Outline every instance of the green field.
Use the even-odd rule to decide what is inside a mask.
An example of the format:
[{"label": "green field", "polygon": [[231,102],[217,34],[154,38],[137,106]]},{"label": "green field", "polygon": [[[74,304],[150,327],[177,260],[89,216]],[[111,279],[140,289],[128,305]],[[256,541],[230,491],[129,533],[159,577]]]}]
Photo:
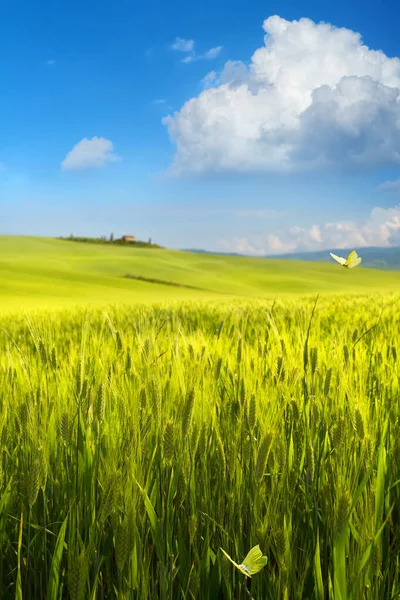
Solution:
[{"label": "green field", "polygon": [[[277,295],[362,293],[373,292],[400,292],[400,273],[361,269],[347,271],[334,264],[315,263],[197,254],[176,251],[111,247],[41,238],[13,237],[0,236],[0,310],[5,311],[22,309],[68,307],[83,305],[127,304],[168,300],[212,299],[229,301],[234,296],[245,298],[264,298]],[[194,290],[150,283],[124,278],[126,274],[199,287],[203,290]]]},{"label": "green field", "polygon": [[[105,247],[43,239],[2,237],[0,312],[0,599],[245,600],[369,600],[394,599],[400,596],[400,438],[399,339],[400,275],[364,269],[344,270],[337,265],[192,254],[161,250]],[[234,567],[220,549],[224,549],[239,565],[249,550],[259,544],[268,564],[250,579]],[[126,274],[194,286],[202,290],[124,279]]]}]

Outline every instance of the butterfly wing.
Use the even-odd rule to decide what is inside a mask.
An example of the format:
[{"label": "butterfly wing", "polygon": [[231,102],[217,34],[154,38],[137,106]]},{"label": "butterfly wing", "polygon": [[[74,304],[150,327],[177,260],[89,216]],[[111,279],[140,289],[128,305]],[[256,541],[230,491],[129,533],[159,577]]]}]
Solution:
[{"label": "butterfly wing", "polygon": [[246,566],[242,565],[240,565],[234,561],[233,560],[227,553],[226,551],[221,548],[221,550],[223,553],[234,566],[242,573],[247,577],[251,577],[251,575],[249,571]]},{"label": "butterfly wing", "polygon": [[251,549],[243,561],[241,566],[246,568],[251,576],[259,572],[267,563],[267,557],[262,555],[259,544]]},{"label": "butterfly wing", "polygon": [[242,564],[238,564],[221,548],[222,552],[237,569],[247,577],[251,577],[253,575],[257,573],[266,565],[267,561],[267,557],[263,556],[261,551],[258,545],[253,548],[250,551],[244,559]]},{"label": "butterfly wing", "polygon": [[345,262],[345,266],[347,266],[355,260],[358,256],[356,251],[354,250],[350,252]]},{"label": "butterfly wing", "polygon": [[334,260],[338,262],[340,264],[344,266],[346,262],[346,259],[343,258],[336,255],[332,253],[330,253],[330,254]]},{"label": "butterfly wing", "polygon": [[357,257],[346,266],[349,268],[353,268],[357,266],[362,262],[362,258],[361,257]]},{"label": "butterfly wing", "polygon": [[357,266],[361,263],[362,259],[360,258],[355,250],[351,251],[353,252],[350,252],[346,260],[346,262],[344,266],[347,268],[353,268]]}]

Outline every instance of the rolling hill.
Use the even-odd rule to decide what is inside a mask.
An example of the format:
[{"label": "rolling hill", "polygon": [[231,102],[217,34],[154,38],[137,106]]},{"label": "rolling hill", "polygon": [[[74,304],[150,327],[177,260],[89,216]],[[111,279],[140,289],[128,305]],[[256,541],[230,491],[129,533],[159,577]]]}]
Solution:
[{"label": "rolling hill", "polygon": [[213,299],[230,302],[234,297],[261,298],[295,294],[338,293],[400,292],[400,273],[363,269],[347,271],[334,264],[307,261],[240,257],[165,250],[151,250],[75,243],[47,238],[0,236],[0,308],[1,312],[33,308],[66,307],[81,305],[127,304],[168,300]]}]

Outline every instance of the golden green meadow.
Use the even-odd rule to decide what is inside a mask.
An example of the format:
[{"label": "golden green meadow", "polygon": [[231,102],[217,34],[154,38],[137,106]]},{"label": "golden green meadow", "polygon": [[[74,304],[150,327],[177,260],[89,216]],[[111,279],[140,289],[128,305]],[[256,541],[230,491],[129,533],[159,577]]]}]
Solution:
[{"label": "golden green meadow", "polygon": [[[103,247],[35,238],[0,238],[2,261],[0,265],[0,598],[11,599],[240,599],[378,600],[399,598],[400,505],[399,338],[400,274],[358,269],[348,272],[336,265],[188,254],[170,251]],[[268,560],[265,567],[250,579],[236,569],[220,549],[224,549],[238,565],[257,543]],[[125,279],[127,274],[195,286],[197,290]]]}]

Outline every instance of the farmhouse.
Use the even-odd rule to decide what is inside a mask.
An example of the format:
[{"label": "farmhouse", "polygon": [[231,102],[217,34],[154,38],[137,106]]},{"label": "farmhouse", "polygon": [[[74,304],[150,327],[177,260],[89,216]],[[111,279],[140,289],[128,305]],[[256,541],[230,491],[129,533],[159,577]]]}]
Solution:
[{"label": "farmhouse", "polygon": [[135,236],[129,235],[126,235],[122,236],[121,240],[125,242],[135,242],[136,240]]}]

